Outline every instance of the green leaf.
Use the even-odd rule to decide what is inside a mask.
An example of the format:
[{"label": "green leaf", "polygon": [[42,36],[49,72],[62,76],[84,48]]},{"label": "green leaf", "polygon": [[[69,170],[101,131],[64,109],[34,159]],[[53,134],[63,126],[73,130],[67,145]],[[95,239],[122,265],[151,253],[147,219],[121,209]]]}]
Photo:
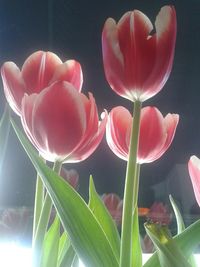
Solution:
[{"label": "green leaf", "polygon": [[76,254],[73,260],[72,267],[79,267],[79,259]]},{"label": "green leaf", "polygon": [[159,260],[162,267],[189,267],[191,266],[186,259],[180,249],[175,242],[171,236],[167,227],[168,226],[163,226],[158,224],[146,223],[145,224],[145,228],[148,234],[152,240],[157,249],[158,253]]},{"label": "green leaf", "polygon": [[177,233],[179,234],[185,230],[185,227],[184,222],[179,209],[176,203],[171,195],[169,197],[171,204],[173,208],[173,210],[175,214],[177,225]]},{"label": "green leaf", "polygon": [[9,121],[10,114],[10,110],[8,106],[6,104],[0,123],[0,156],[0,172],[1,174],[3,162],[7,145],[9,133],[10,127],[10,119]]},{"label": "green leaf", "polygon": [[104,232],[106,236],[109,241],[115,255],[118,261],[119,261],[120,251],[120,240],[119,233],[117,229],[116,225],[109,212],[105,206],[102,200],[96,191],[92,176],[90,176],[89,199],[89,207],[93,213],[99,223],[103,229]]},{"label": "green leaf", "polygon": [[39,157],[24,135],[22,133],[13,121],[11,121],[18,137],[36,169],[40,176],[57,210],[62,223],[70,238],[72,245],[81,261],[88,267],[118,267],[118,263],[108,240],[101,227],[90,209],[82,198],[73,188],[58,175],[47,166],[44,163]]},{"label": "green leaf", "polygon": [[63,232],[63,233],[60,238],[59,243],[58,257],[57,266],[58,267],[62,265],[66,254],[70,246],[70,241],[68,236],[66,232]]},{"label": "green leaf", "polygon": [[138,208],[136,207],[133,213],[133,227],[132,234],[133,232],[132,243],[132,264],[131,266],[141,267],[142,265],[142,252],[140,240],[139,229],[139,223],[138,212]]},{"label": "green leaf", "polygon": [[71,267],[73,263],[74,259],[74,258],[76,255],[76,254],[72,246],[70,245],[67,251],[64,256],[62,261],[58,267]]},{"label": "green leaf", "polygon": [[[178,234],[182,233],[185,229],[185,225],[181,214],[177,204],[176,203],[172,196],[170,194],[169,198],[175,214],[177,224]],[[192,254],[189,260],[190,264],[191,262],[192,267],[197,267],[197,265],[195,259],[193,255]]]},{"label": "green leaf", "polygon": [[45,237],[43,244],[42,250],[41,265],[39,266],[44,267],[53,267],[57,266],[58,252],[60,236],[60,221],[58,217],[56,215],[56,217],[54,220],[54,221],[49,229],[46,234]]},{"label": "green leaf", "polygon": [[[200,220],[197,221],[185,229],[182,233],[178,235],[173,238],[174,239],[176,243],[184,254],[185,257],[187,258],[191,255],[194,250],[200,243]],[[154,253],[149,259],[143,266],[144,267],[160,267],[160,266],[157,253]]]}]

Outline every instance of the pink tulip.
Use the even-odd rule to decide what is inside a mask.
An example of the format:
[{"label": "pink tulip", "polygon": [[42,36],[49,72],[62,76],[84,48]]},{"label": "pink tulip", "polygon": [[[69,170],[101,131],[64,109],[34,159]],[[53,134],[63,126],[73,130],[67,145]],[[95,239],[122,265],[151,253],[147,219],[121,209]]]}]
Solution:
[{"label": "pink tulip", "polygon": [[1,69],[1,73],[3,81],[4,91],[8,102],[14,111],[19,115],[21,114],[21,102],[23,97],[25,93],[29,95],[34,93],[38,93],[48,86],[52,85],[55,81],[69,81],[79,92],[81,89],[83,80],[82,77],[82,70],[80,65],[77,61],[73,60],[69,60],[63,63],[58,56],[51,52],[37,51],[29,56],[24,63],[22,67],[21,71],[14,62],[5,62]]},{"label": "pink tulip", "polygon": [[125,13],[117,24],[112,18],[107,19],[104,26],[102,37],[102,46],[104,67],[107,80],[113,90],[121,96],[134,101],[138,100],[142,102],[158,93],[163,87],[168,78],[172,68],[176,36],[176,14],[173,6],[164,6],[159,13],[155,22],[155,29],[147,16],[141,12],[137,10]]},{"label": "pink tulip", "polygon": [[200,159],[193,155],[190,159],[188,163],[188,168],[190,176],[192,183],[193,188],[196,199],[197,202],[200,207]]},{"label": "pink tulip", "polygon": [[168,206],[163,204],[162,202],[154,202],[152,206],[151,206],[149,211],[147,215],[147,217],[150,222],[159,224],[164,225],[168,225],[170,224],[172,219],[172,215],[169,210]]},{"label": "pink tulip", "polygon": [[[141,112],[140,135],[139,139],[138,160],[137,158],[138,163],[147,163],[152,162],[160,158],[170,145],[174,137],[179,118],[178,114],[169,114],[165,117],[163,117],[159,110],[154,107],[144,107]],[[109,115],[108,120],[106,131],[106,136],[107,142],[112,151],[119,157],[125,160],[129,159],[128,158],[130,139],[132,121],[132,117],[128,110],[123,107],[119,106],[114,108],[113,108]]]},{"label": "pink tulip", "polygon": [[122,218],[123,200],[121,200],[119,196],[113,193],[108,193],[110,194],[104,194],[102,197],[102,199],[104,203],[111,215],[113,219],[116,223],[118,225],[122,224],[121,223]]},{"label": "pink tulip", "polygon": [[99,144],[103,136],[105,129],[107,118],[106,111],[104,118],[100,124],[99,122],[97,109],[94,98],[90,92],[88,98],[80,92],[79,93],[71,83],[61,81],[63,82],[56,82],[42,90],[41,92],[37,94],[25,95],[22,100],[21,117],[23,126],[26,133],[30,140],[42,155],[44,159],[51,161],[74,162],[82,161],[83,160],[90,156]]},{"label": "pink tulip", "polygon": [[60,174],[73,188],[77,190],[78,188],[79,176],[78,172],[74,169],[69,169],[69,170],[63,167],[62,166]]}]

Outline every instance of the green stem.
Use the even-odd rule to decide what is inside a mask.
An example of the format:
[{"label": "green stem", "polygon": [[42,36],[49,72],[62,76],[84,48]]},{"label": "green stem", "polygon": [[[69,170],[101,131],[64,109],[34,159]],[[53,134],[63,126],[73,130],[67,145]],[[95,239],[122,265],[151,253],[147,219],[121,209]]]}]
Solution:
[{"label": "green stem", "polygon": [[36,185],[35,198],[34,209],[33,226],[33,237],[32,239],[34,240],[38,223],[42,208],[44,197],[44,189],[42,181],[38,173],[37,176]]},{"label": "green stem", "polygon": [[132,255],[132,227],[133,219],[132,212],[133,214],[133,209],[137,204],[137,198],[138,184],[136,172],[137,172],[137,157],[139,137],[140,121],[141,106],[141,102],[137,101],[134,104],[134,108],[133,115],[134,117],[132,127],[130,145],[129,152],[129,156],[127,165],[125,185],[124,196],[124,202],[122,222],[121,250],[120,253],[120,267],[131,267]]},{"label": "green stem", "polygon": [[133,202],[133,210],[135,210],[137,208],[138,200],[139,184],[140,170],[140,164],[136,164],[136,170],[134,180],[134,187],[133,185],[134,189]]},{"label": "green stem", "polygon": [[142,267],[142,250],[140,240],[139,224],[138,209],[138,203],[137,205],[138,200],[139,184],[140,168],[140,164],[137,163],[136,168],[136,170],[134,180],[134,187],[133,206],[133,213],[132,232],[132,261],[131,266],[134,267]]},{"label": "green stem", "polygon": [[[51,211],[52,207],[52,202],[50,197],[48,193],[46,191],[46,195],[44,200],[42,209],[40,215],[40,217],[38,222],[37,227],[33,241],[33,266],[40,266],[42,249],[43,242],[47,228]],[[59,174],[61,169],[62,163],[60,162],[55,162],[54,165],[53,169],[55,172]]]}]

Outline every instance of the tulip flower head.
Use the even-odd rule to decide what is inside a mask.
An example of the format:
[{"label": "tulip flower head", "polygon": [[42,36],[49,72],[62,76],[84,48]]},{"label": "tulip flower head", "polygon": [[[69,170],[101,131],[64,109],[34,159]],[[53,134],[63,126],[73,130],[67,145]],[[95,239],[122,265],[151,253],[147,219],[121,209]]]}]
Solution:
[{"label": "tulip flower head", "polygon": [[155,22],[155,29],[147,16],[141,12],[137,10],[125,13],[117,24],[112,18],[107,19],[104,26],[102,36],[102,49],[105,74],[108,82],[113,90],[119,95],[132,101],[136,101],[137,100],[142,102],[158,93],[163,87],[168,78],[172,68],[176,36],[176,15],[174,7],[170,6],[164,6],[159,13]]},{"label": "tulip flower head", "polygon": [[69,170],[63,167],[62,166],[60,174],[73,188],[77,190],[78,188],[79,179],[79,175],[77,171],[74,169],[69,169]]},{"label": "tulip flower head", "polygon": [[21,115],[22,124],[26,133],[30,140],[44,158],[49,161],[72,162],[78,162],[84,160],[92,154],[99,144],[104,134],[107,118],[106,112],[103,120],[99,122],[97,109],[94,97],[90,92],[89,98],[80,92],[71,84],[65,81],[54,83],[37,94],[25,95],[22,100]]},{"label": "tulip flower head", "polygon": [[193,155],[190,159],[188,163],[188,168],[192,184],[194,192],[196,199],[197,202],[200,207],[200,159]]},{"label": "tulip flower head", "polygon": [[104,203],[111,215],[113,219],[116,223],[118,225],[122,224],[121,223],[122,215],[123,204],[123,200],[121,200],[119,196],[113,193],[108,193],[110,194],[104,194],[102,197],[102,199]]},{"label": "tulip flower head", "polygon": [[82,70],[80,65],[77,61],[73,60],[69,60],[63,63],[59,57],[53,53],[49,52],[37,51],[29,56],[24,63],[22,67],[21,71],[14,62],[5,62],[2,67],[1,72],[3,83],[5,95],[9,104],[16,114],[21,115],[21,102],[23,97],[25,93],[29,95],[35,93],[40,93],[43,89],[57,81],[65,81],[70,82],[79,92],[81,89],[83,80],[82,75]]},{"label": "tulip flower head", "polygon": [[154,202],[149,211],[147,215],[148,220],[152,223],[155,223],[163,225],[168,225],[170,224],[172,219],[172,215],[169,210],[168,206],[163,204],[162,202]]},{"label": "tulip flower head", "polygon": [[[139,145],[137,160],[139,164],[145,163],[149,163],[154,161],[161,157],[170,145],[174,137],[179,118],[178,114],[169,114],[165,117],[163,117],[159,110],[154,107],[146,107],[142,109],[140,126]],[[109,115],[106,131],[106,136],[107,142],[112,151],[119,157],[125,160],[129,159],[128,158],[132,121],[133,119],[129,111],[123,107],[120,106],[113,108]]]}]

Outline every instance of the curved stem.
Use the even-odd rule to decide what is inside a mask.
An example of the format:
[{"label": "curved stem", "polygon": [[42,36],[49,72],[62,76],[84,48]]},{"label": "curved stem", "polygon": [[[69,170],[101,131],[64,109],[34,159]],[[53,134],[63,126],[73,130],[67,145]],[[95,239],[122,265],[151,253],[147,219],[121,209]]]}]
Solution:
[{"label": "curved stem", "polygon": [[[51,211],[52,207],[52,201],[47,191],[46,194],[46,195],[44,200],[37,227],[33,241],[33,266],[40,266],[41,256],[42,252],[42,248],[43,242],[47,228]],[[59,174],[61,169],[62,163],[60,162],[55,162],[54,165],[53,170],[57,173]]]},{"label": "curved stem", "polygon": [[139,137],[140,121],[141,108],[142,104],[138,101],[134,102],[134,107],[133,116],[134,116],[132,125],[130,145],[129,151],[129,155],[126,172],[125,188],[124,193],[124,204],[123,208],[122,227],[121,245],[120,256],[120,267],[131,267],[132,255],[132,227],[133,219],[132,215],[133,211],[133,207],[137,205],[137,198],[138,184],[136,172],[137,172],[137,157]]}]

